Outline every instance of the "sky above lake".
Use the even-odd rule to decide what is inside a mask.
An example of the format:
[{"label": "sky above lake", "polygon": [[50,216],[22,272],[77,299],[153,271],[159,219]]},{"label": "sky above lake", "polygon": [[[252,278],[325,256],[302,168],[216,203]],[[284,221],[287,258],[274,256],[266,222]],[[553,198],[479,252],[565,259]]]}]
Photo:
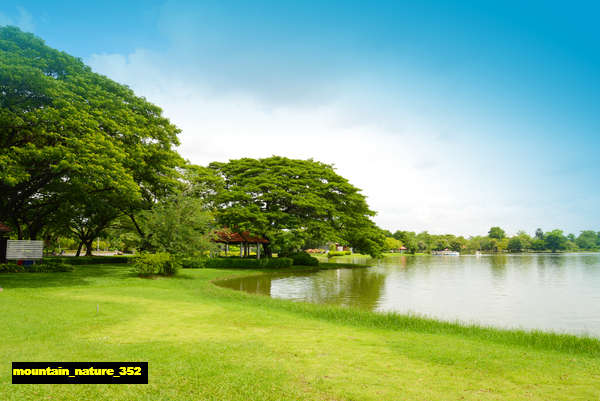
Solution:
[{"label": "sky above lake", "polygon": [[509,231],[560,228],[577,234],[582,229],[600,230],[600,29],[597,19],[600,9],[596,2],[534,2],[334,1],[108,1],[25,1],[0,3],[0,25],[16,25],[43,38],[49,45],[83,59],[92,69],[128,86],[162,108],[166,116],[182,130],[180,154],[197,165],[236,158],[281,155],[294,158],[311,158],[335,165],[338,173],[363,190],[381,228],[463,234],[483,234],[496,224]]}]

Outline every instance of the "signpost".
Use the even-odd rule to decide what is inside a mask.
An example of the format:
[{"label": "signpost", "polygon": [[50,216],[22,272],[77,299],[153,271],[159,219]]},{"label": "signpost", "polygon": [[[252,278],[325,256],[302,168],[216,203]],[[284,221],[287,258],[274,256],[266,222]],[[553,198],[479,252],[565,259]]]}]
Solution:
[{"label": "signpost", "polygon": [[7,260],[27,260],[42,259],[43,255],[43,241],[39,240],[7,240],[6,257]]}]

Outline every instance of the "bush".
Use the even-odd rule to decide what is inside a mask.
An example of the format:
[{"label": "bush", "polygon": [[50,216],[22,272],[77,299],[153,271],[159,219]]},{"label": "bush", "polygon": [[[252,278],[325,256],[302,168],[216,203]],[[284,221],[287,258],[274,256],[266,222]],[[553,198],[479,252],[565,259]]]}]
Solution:
[{"label": "bush", "polygon": [[206,258],[198,258],[186,257],[188,258],[184,258],[180,259],[181,267],[184,268],[204,268],[206,263]]},{"label": "bush", "polygon": [[12,263],[0,264],[0,273],[30,273],[53,272],[68,272],[73,270],[73,267],[63,263],[55,261],[49,260],[44,260],[41,262],[39,262],[32,265],[25,266]]},{"label": "bush", "polygon": [[318,266],[319,262],[318,259],[312,256],[305,252],[299,252],[289,256],[293,261],[293,265],[308,266]]},{"label": "bush", "polygon": [[251,258],[213,258],[206,260],[205,267],[210,268],[245,268],[249,269],[272,268],[284,268],[291,267],[293,263],[292,258],[286,258],[280,257],[278,258],[250,259]]},{"label": "bush", "polygon": [[170,276],[176,274],[181,265],[179,261],[175,257],[168,253],[157,253],[153,254],[145,253],[133,258],[134,269],[140,276],[161,275]]},{"label": "bush", "polygon": [[181,264],[180,261],[173,257],[171,257],[163,264],[162,269],[159,274],[167,276],[171,276],[176,274],[179,269],[181,268]]},{"label": "bush", "polygon": [[352,254],[351,251],[330,251],[328,254],[329,259],[330,257],[341,256],[350,255]]}]

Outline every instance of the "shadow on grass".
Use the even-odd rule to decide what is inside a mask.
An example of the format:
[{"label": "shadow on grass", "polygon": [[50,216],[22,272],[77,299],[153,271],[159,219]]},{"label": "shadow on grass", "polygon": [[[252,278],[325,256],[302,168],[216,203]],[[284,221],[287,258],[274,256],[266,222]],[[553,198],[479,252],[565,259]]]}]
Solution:
[{"label": "shadow on grass", "polygon": [[114,265],[84,265],[74,266],[74,271],[70,272],[42,273],[6,273],[0,274],[0,287],[5,289],[26,288],[66,287],[77,286],[86,286],[98,283],[105,279],[115,280],[116,279],[124,279],[137,277],[131,270],[129,266],[122,264]]}]

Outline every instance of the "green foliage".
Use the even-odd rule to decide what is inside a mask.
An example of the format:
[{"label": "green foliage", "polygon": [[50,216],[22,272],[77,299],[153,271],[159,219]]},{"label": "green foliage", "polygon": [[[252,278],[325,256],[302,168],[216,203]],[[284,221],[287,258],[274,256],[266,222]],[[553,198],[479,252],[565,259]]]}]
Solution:
[{"label": "green foliage", "polygon": [[360,253],[367,254],[375,258],[381,257],[384,251],[384,247],[385,237],[382,230],[374,224],[375,223],[368,219],[363,219],[359,224],[347,229],[345,236],[344,234],[345,243],[350,245],[355,252]]},{"label": "green foliage", "polygon": [[143,213],[143,229],[147,236],[148,245],[153,249],[160,252],[165,252],[180,256],[201,256],[207,251],[215,248],[215,244],[211,241],[215,227],[212,215],[204,207],[202,200],[188,196],[182,193],[163,202],[157,203],[150,211]]},{"label": "green foliage", "polygon": [[[244,158],[223,163],[212,162],[207,169],[197,169],[192,180],[198,188],[197,192],[216,210],[216,216],[220,224],[241,231],[246,230],[271,240],[276,244],[288,242],[285,238],[280,241],[277,236],[290,236],[303,241],[322,242],[341,242],[374,254],[381,251],[384,238],[370,219],[375,213],[369,209],[364,195],[344,178],[335,173],[333,166],[311,160],[298,160],[275,156],[264,159]],[[268,257],[272,253],[267,244],[266,251]]]},{"label": "green foliage", "polygon": [[291,258],[279,257],[277,258],[265,258],[261,259],[239,258],[212,258],[206,260],[206,268],[241,268],[250,269],[273,268],[285,268],[293,266],[293,261]]},{"label": "green foliage", "polygon": [[277,232],[272,234],[271,243],[272,251],[276,253],[280,256],[285,256],[293,254],[299,252],[302,248],[306,242],[306,238],[303,238],[295,232],[289,231],[283,231]]},{"label": "green foliage", "polygon": [[94,72],[79,59],[49,47],[40,39],[13,27],[1,27],[0,33],[0,143],[0,219],[10,222],[19,237],[36,238],[49,229],[64,233],[74,230],[78,238],[87,245],[104,230],[112,219],[121,214],[131,214],[148,207],[157,199],[179,186],[177,168],[184,162],[174,149],[178,142],[177,135],[179,130],[163,117],[160,108],[135,95],[132,90]]},{"label": "green foliage", "polygon": [[394,238],[402,242],[402,244],[406,247],[408,252],[414,254],[419,250],[418,244],[415,232],[397,230],[393,235]]},{"label": "green foliage", "polygon": [[497,227],[491,227],[488,233],[488,235],[491,239],[492,238],[499,240],[502,240],[506,235],[504,230],[499,227],[495,226]]},{"label": "green foliage", "polygon": [[140,276],[159,275],[170,276],[176,274],[181,265],[177,258],[168,253],[162,252],[160,253],[143,253],[133,258],[133,263],[134,269]]},{"label": "green foliage", "polygon": [[562,230],[555,229],[550,232],[545,234],[544,240],[546,249],[552,250],[552,252],[556,252],[558,250],[564,250],[566,247],[567,239],[563,234]]},{"label": "green foliage", "polygon": [[350,251],[329,251],[327,255],[328,257],[329,258],[339,256],[343,256],[350,255],[353,253]]},{"label": "green foliage", "polygon": [[293,261],[293,265],[308,266],[318,266],[319,264],[319,260],[305,252],[300,252],[289,255],[286,255],[286,257],[290,257]]},{"label": "green foliage", "polygon": [[511,252],[521,252],[523,249],[523,245],[520,238],[516,236],[514,237],[513,237],[509,240],[507,249]]},{"label": "green foliage", "polygon": [[402,242],[392,237],[386,237],[385,240],[384,245],[384,249],[387,251],[392,250],[396,250],[403,246]]},{"label": "green foliage", "polygon": [[544,240],[542,239],[537,238],[537,235],[536,238],[533,239],[531,243],[531,249],[535,251],[542,251],[546,249],[546,244]]},{"label": "green foliage", "polygon": [[598,247],[598,236],[595,231],[589,230],[585,230],[587,231],[582,231],[576,240],[576,243],[579,248],[586,250],[596,250]]},{"label": "green foliage", "polygon": [[73,270],[72,266],[57,261],[43,260],[42,262],[38,262],[32,265],[25,266],[12,263],[0,264],[0,273],[30,273],[53,272],[69,272]]},{"label": "green foliage", "polygon": [[459,237],[450,239],[449,242],[449,246],[450,250],[457,252],[461,252],[466,245],[467,240],[461,236]]},{"label": "green foliage", "polygon": [[448,240],[445,238],[439,238],[435,243],[433,249],[433,250],[440,251],[444,250],[449,249],[450,245]]},{"label": "green foliage", "polygon": [[500,227],[491,227],[488,236],[472,236],[467,239],[461,236],[456,236],[449,234],[435,235],[424,232],[417,234],[413,232],[397,230],[392,237],[401,241],[410,253],[423,252],[430,250],[441,250],[447,248],[459,252],[473,252],[477,251],[494,252],[515,252],[555,250],[575,250],[579,249],[596,250],[600,247],[599,237],[595,231],[584,231],[577,237],[571,234],[567,236],[563,235],[562,231],[557,230],[544,234],[541,229],[537,229],[533,238],[523,231],[519,231],[513,236],[509,238]]},{"label": "green foliage", "polygon": [[204,268],[206,265],[207,258],[195,257],[184,257],[179,260],[182,267],[183,268]]}]

